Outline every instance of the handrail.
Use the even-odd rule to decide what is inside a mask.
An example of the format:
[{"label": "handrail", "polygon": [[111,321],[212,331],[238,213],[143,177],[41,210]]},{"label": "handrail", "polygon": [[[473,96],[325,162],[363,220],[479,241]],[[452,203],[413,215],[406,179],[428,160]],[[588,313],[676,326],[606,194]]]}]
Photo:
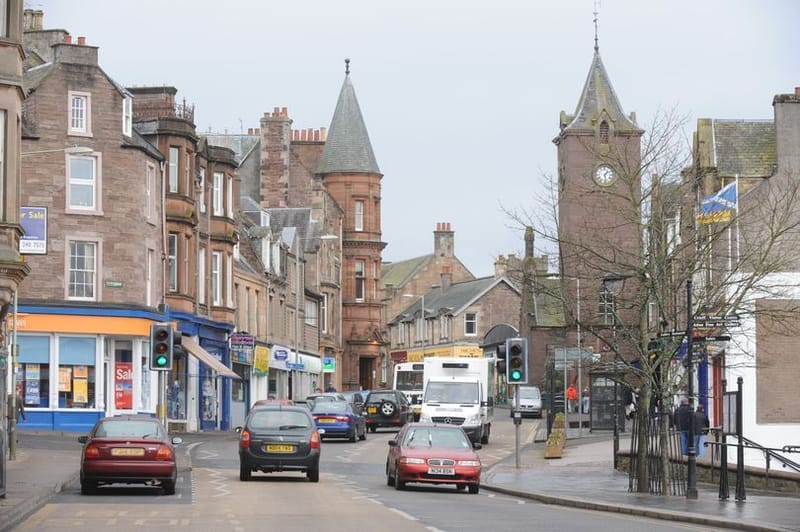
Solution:
[{"label": "handrail", "polygon": [[[779,452],[791,453],[796,452],[800,452],[800,445],[786,445],[781,448],[773,448],[765,447],[743,436],[741,438],[743,444],[746,448],[759,450],[765,455],[767,476],[769,473],[771,459],[774,459],[781,463],[783,467],[787,467],[799,473],[800,473],[800,464],[779,454]],[[724,445],[730,447],[735,447],[739,445],[738,443],[726,443],[705,441],[705,446],[720,446]],[[737,438],[737,434],[730,434],[731,437]],[[716,433],[719,429],[710,429]]]}]

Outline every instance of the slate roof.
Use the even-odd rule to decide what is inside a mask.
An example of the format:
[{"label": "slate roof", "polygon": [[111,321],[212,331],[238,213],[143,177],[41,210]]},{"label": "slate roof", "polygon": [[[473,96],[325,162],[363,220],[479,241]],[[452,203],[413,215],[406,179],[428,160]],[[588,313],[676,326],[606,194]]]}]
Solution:
[{"label": "slate roof", "polygon": [[581,95],[574,115],[566,117],[566,125],[563,129],[595,130],[596,126],[595,120],[600,118],[604,111],[613,124],[614,131],[640,131],[635,123],[624,114],[618,98],[611,84],[610,79],[603,64],[598,48],[595,48],[593,60]]},{"label": "slate roof", "polygon": [[776,134],[774,120],[713,120],[713,154],[717,169],[718,175],[723,176],[762,177],[773,175],[773,165],[777,164],[776,144]]},{"label": "slate roof", "polygon": [[430,254],[406,260],[381,264],[381,277],[380,281],[382,289],[390,285],[396,288],[404,286],[422,266],[434,259],[434,254]]},{"label": "slate roof", "polygon": [[270,216],[270,227],[274,235],[282,235],[283,240],[288,244],[293,247],[295,237],[303,238],[302,245],[305,252],[314,252],[319,244],[313,237],[319,236],[320,226],[319,222],[315,221],[311,218],[311,208],[271,208],[266,210]]},{"label": "slate roof", "polygon": [[[459,315],[468,307],[498,284],[505,283],[513,290],[519,294],[519,290],[505,277],[497,277],[491,276],[452,284],[446,289],[438,287],[425,294],[425,316],[433,316],[441,314]],[[414,315],[420,313],[422,302],[420,298],[392,319],[391,324],[412,319]]]},{"label": "slate roof", "polygon": [[373,152],[367,131],[349,74],[346,74],[333,117],[331,122],[319,167],[318,174],[324,174],[337,172],[381,174]]}]

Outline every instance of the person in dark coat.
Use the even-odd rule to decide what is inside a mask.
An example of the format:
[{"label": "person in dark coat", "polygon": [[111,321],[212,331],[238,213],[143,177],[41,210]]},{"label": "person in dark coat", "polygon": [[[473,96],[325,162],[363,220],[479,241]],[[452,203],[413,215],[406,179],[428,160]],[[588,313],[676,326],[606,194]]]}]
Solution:
[{"label": "person in dark coat", "polygon": [[706,436],[708,433],[710,425],[708,417],[706,414],[702,405],[698,405],[694,417],[694,443],[696,456],[701,458],[705,456],[705,444]]},{"label": "person in dark coat", "polygon": [[683,455],[688,455],[688,434],[690,425],[693,421],[693,413],[688,398],[683,398],[675,414],[675,425],[680,432],[681,436],[681,449]]}]

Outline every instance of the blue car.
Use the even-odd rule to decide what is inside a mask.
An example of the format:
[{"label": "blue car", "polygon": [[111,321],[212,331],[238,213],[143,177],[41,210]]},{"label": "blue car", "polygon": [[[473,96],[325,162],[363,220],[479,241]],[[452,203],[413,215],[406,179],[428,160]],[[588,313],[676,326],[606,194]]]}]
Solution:
[{"label": "blue car", "polygon": [[367,431],[365,417],[359,413],[356,413],[350,403],[346,401],[316,401],[311,409],[312,416],[318,429],[324,429],[324,438],[332,437],[347,438],[354,443],[356,439],[365,440]]}]

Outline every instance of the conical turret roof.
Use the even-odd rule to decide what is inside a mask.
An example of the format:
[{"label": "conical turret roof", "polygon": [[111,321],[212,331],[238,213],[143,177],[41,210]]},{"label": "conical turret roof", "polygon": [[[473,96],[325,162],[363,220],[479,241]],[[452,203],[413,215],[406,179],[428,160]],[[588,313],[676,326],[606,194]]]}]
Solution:
[{"label": "conical turret roof", "polygon": [[370,143],[369,137],[349,74],[349,60],[348,67],[328,133],[318,173],[325,174],[337,172],[356,173],[370,173],[381,174]]},{"label": "conical turret roof", "polygon": [[595,47],[594,57],[574,116],[566,116],[562,121],[563,130],[577,129],[586,130],[594,130],[599,119],[605,118],[613,123],[613,128],[617,131],[639,131],[634,118],[625,116],[602,61],[598,48]]}]

